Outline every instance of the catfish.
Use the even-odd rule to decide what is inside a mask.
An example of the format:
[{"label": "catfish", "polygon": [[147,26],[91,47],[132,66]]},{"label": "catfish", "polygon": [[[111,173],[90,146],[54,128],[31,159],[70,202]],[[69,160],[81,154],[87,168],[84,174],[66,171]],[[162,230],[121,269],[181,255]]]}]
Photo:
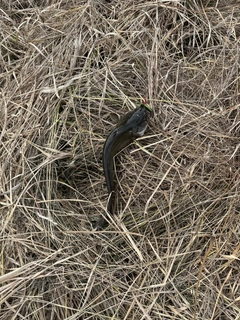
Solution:
[{"label": "catfish", "polygon": [[[107,208],[107,210],[112,216],[115,212],[115,205],[116,207],[115,195],[117,187],[115,184],[114,165],[114,157],[124,148],[133,142],[137,138],[143,136],[147,127],[149,117],[152,117],[152,110],[149,105],[146,104],[145,98],[140,106],[134,110],[127,113],[123,117],[112,132],[110,133],[105,142],[103,150],[103,166],[104,172],[109,198]],[[104,217],[100,217],[95,226],[95,229],[102,229],[107,226],[107,222]]]}]

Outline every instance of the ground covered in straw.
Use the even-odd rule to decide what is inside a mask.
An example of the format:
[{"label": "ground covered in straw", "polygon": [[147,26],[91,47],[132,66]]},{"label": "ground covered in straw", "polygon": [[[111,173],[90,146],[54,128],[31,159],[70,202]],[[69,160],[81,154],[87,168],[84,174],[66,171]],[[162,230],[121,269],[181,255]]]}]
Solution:
[{"label": "ground covered in straw", "polygon": [[[163,1],[46,0],[2,1],[0,8],[0,142],[0,241],[1,245],[0,306],[0,320],[11,319],[68,320],[83,319],[165,319],[233,320],[240,319],[239,242],[240,192],[239,151],[240,147],[239,78],[240,1],[181,0]],[[104,141],[114,125],[111,113],[122,115],[136,106],[145,96],[155,113],[144,136],[120,153],[116,165],[118,185],[118,214],[104,231],[95,231],[91,225],[106,209],[108,196],[102,166],[102,152]]]}]

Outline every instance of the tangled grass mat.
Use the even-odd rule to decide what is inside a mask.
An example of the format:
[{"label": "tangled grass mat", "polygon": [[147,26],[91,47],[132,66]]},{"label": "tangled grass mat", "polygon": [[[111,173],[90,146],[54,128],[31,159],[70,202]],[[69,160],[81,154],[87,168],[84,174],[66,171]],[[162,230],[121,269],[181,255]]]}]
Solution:
[{"label": "tangled grass mat", "polygon": [[[18,319],[57,320],[67,319],[122,320],[131,319],[240,320],[239,252],[240,248],[240,190],[239,151],[240,147],[239,72],[240,1],[187,0],[163,1],[123,0],[55,1],[3,1],[0,7],[0,100],[0,242],[1,246],[0,303],[0,320]],[[121,115],[134,108],[145,97],[155,112],[145,135],[118,155],[116,165],[118,188],[117,215],[103,231],[94,231],[91,223],[106,211],[108,197],[102,166],[102,152],[104,141],[114,125],[110,115],[114,113]]]}]

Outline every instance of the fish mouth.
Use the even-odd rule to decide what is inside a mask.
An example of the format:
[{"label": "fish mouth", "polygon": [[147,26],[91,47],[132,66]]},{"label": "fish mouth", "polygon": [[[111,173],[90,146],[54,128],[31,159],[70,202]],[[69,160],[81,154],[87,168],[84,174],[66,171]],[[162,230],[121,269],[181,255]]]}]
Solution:
[{"label": "fish mouth", "polygon": [[147,127],[147,125],[141,128],[140,127],[140,131],[139,129],[136,133],[135,131],[135,136],[139,137],[143,136]]}]

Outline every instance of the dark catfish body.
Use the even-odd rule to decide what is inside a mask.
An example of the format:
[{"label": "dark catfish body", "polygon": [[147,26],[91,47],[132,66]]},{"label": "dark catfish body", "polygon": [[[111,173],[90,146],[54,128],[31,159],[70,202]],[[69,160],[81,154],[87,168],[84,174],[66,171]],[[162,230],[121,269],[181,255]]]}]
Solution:
[{"label": "dark catfish body", "polygon": [[[149,106],[142,104],[140,107],[126,114],[110,134],[106,140],[103,150],[103,167],[107,186],[109,198],[107,209],[110,214],[114,214],[114,194],[116,190],[115,186],[114,171],[114,156],[118,153],[124,148],[131,143],[137,138],[143,136],[147,127],[147,121],[151,114],[151,110]],[[107,224],[103,221],[106,219],[100,219],[96,227],[103,228],[104,224]]]}]

